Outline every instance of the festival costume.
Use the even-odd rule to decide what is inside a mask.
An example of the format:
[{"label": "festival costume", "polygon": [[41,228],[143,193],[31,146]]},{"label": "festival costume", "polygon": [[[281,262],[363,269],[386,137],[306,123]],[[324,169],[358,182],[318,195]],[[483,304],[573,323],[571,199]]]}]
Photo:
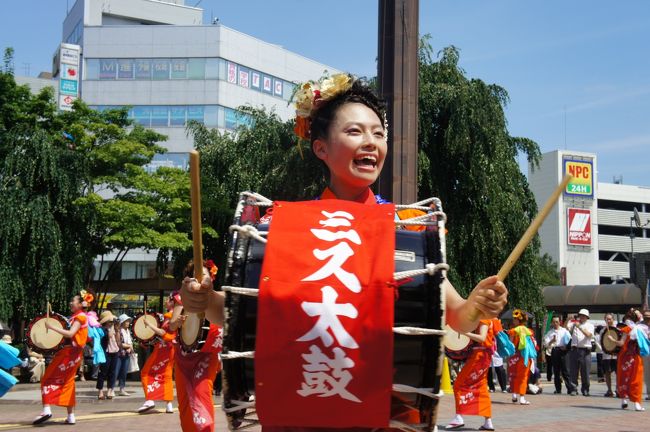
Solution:
[{"label": "festival costume", "polygon": [[146,401],[152,401],[161,400],[168,401],[172,401],[174,396],[173,387],[173,372],[175,352],[176,351],[175,342],[177,331],[169,331],[169,322],[173,313],[169,312],[164,314],[164,320],[161,328],[166,332],[161,341],[155,343],[153,351],[145,363],[141,370],[141,380]]},{"label": "festival costume", "polygon": [[632,402],[640,403],[642,398],[643,382],[643,363],[636,340],[631,337],[632,327],[626,326],[620,330],[627,335],[627,337],[618,355],[617,372],[617,391],[621,399],[628,399]]},{"label": "festival costume", "polygon": [[71,325],[76,321],[80,323],[80,328],[72,338],[72,344],[65,347],[58,351],[48,366],[41,380],[41,387],[42,403],[45,405],[55,405],[68,407],[75,406],[75,378],[79,367],[83,358],[83,349],[86,344],[88,337],[88,326],[86,313],[79,311],[70,318]]},{"label": "festival costume", "polygon": [[495,349],[494,324],[492,319],[481,320],[479,326],[486,325],[488,329],[485,341],[474,346],[470,355],[454,383],[454,395],[455,399],[456,413],[460,415],[477,415],[485,417],[491,417],[491,402],[488,390],[487,381],[487,374],[491,364],[491,359]]},{"label": "festival costume", "polygon": [[508,331],[509,334],[516,348],[515,354],[508,358],[508,371],[510,387],[513,394],[525,395],[528,387],[528,380],[534,357],[531,357],[530,352],[536,350],[534,339],[532,337],[532,331],[522,324]]},{"label": "festival costume", "polygon": [[[350,432],[363,432],[367,431],[388,432],[396,431],[399,429],[387,428],[380,429],[362,428],[336,428],[302,427],[266,426],[262,425],[262,432],[339,432],[343,431]],[[417,424],[421,422],[419,411],[412,408],[403,402],[401,395],[393,393],[391,397],[391,419],[412,424]],[[363,204],[372,205],[389,203],[378,195],[374,195],[369,187],[359,198],[357,202]],[[338,199],[334,193],[327,187],[320,197],[321,200]],[[264,223],[271,223],[272,219],[272,209],[269,209],[259,222]],[[402,219],[414,216],[407,213],[398,215]],[[419,213],[418,215],[425,213]]]},{"label": "festival costume", "polygon": [[222,349],[223,332],[220,326],[210,324],[208,336],[202,349],[198,352],[186,353],[179,349],[175,352],[175,377],[180,420],[183,432],[214,432],[214,408],[212,395],[214,379],[221,368],[221,363],[219,355]]},{"label": "festival costume", "polygon": [[[10,370],[21,363],[19,356],[19,350],[3,341],[0,341],[0,368]],[[0,370],[0,398],[17,383],[17,379],[10,374],[1,369]]]}]

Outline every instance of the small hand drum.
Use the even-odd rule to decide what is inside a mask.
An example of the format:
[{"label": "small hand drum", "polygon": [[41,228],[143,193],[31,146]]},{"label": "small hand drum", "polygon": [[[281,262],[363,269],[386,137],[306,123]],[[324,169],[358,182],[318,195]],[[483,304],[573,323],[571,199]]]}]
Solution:
[{"label": "small hand drum", "polygon": [[159,314],[143,313],[139,313],[133,321],[132,330],[133,338],[143,345],[151,345],[156,339],[157,334],[152,330],[155,328],[161,328],[162,320]]},{"label": "small hand drum", "polygon": [[186,320],[183,323],[178,335],[178,341],[182,351],[187,353],[199,351],[202,349],[207,339],[210,327],[210,322],[202,318],[197,314],[187,314]]},{"label": "small hand drum", "polygon": [[443,343],[445,347],[445,353],[450,359],[458,361],[465,361],[468,357],[471,351],[473,344],[469,338],[453,329],[449,325],[445,325],[446,334],[443,338]]},{"label": "small hand drum", "polygon": [[[614,342],[620,340],[621,336],[621,331],[617,328],[613,326],[609,326],[604,332],[603,331],[601,344],[604,352],[609,355],[616,354],[620,351],[620,347]],[[611,339],[607,336],[611,336],[616,341],[609,340]]]},{"label": "small hand drum", "polygon": [[65,317],[56,313],[51,313],[48,318],[45,313],[36,317],[29,323],[26,334],[25,339],[26,344],[33,350],[45,355],[55,352],[62,348],[65,344],[66,340],[62,335],[45,327],[45,323],[48,322],[54,327],[66,330],[69,326]]}]

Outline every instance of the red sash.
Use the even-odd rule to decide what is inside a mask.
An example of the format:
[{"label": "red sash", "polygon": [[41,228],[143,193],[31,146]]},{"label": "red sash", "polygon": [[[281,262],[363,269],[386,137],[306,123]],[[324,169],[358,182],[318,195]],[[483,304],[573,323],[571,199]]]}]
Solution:
[{"label": "red sash", "polygon": [[42,401],[44,405],[71,406],[75,406],[75,378],[82,359],[83,348],[72,346],[66,346],[56,353],[52,361],[47,367],[41,379],[41,387]]},{"label": "red sash", "polygon": [[214,431],[214,410],[212,393],[214,380],[221,367],[219,356],[222,345],[222,329],[215,325],[210,325],[208,337],[202,351],[187,354],[183,353],[180,349],[176,351],[175,377],[181,427],[184,432],[209,432]]},{"label": "red sash", "polygon": [[366,205],[340,200],[324,200],[296,203],[276,202],[261,275],[258,312],[255,371],[257,412],[263,426],[340,427],[387,427],[390,415],[393,362],[393,303],[394,207],[389,205]]}]

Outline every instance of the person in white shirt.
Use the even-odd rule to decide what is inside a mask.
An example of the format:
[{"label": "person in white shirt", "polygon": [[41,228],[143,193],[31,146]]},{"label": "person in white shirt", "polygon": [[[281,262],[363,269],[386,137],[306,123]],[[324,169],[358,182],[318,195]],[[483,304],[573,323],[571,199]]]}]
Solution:
[{"label": "person in white shirt", "polygon": [[582,308],[578,314],[577,319],[573,320],[567,325],[567,329],[571,335],[571,341],[572,345],[569,358],[570,382],[569,393],[574,396],[577,395],[578,372],[580,374],[581,390],[583,396],[589,396],[589,391],[590,385],[589,378],[589,374],[591,363],[591,356],[592,340],[595,330],[593,324],[589,323],[589,310]]},{"label": "person in white shirt", "polygon": [[[650,400],[650,356],[642,356],[644,371],[644,379],[646,390],[646,396],[645,400]],[[650,310],[643,311],[643,323],[650,328]]]},{"label": "person in white shirt", "polygon": [[559,316],[553,316],[551,323],[551,328],[544,337],[543,341],[544,347],[551,351],[550,359],[550,363],[553,373],[555,389],[554,394],[561,394],[562,384],[563,380],[569,394],[572,388],[570,383],[570,379],[567,364],[568,345],[571,337],[568,331],[561,326]]},{"label": "person in white shirt", "polygon": [[[607,388],[607,392],[603,395],[606,397],[614,397],[614,394],[612,390],[612,382],[611,378],[612,372],[616,372],[617,366],[617,358],[616,354],[609,354],[603,351],[602,358],[602,364],[604,376]],[[606,327],[605,325],[600,332],[599,337],[602,346],[603,336],[607,330],[611,327],[615,327],[615,324],[613,314],[607,313],[605,316]]]}]

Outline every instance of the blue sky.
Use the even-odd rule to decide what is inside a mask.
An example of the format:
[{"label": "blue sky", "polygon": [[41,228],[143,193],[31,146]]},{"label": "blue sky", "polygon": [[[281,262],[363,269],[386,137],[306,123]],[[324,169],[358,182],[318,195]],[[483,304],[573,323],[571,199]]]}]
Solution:
[{"label": "blue sky", "polygon": [[[613,177],[623,175],[623,183],[650,186],[650,47],[650,2],[643,0],[615,2],[601,0],[549,1],[540,2],[513,0],[488,1],[472,0],[420,0],[420,33],[431,33],[434,52],[452,44],[461,50],[461,64],[468,76],[501,85],[509,92],[511,100],[507,113],[511,134],[534,139],[544,152],[564,148],[597,153],[599,158],[599,181],[611,182]],[[374,75],[376,70],[377,34],[377,0],[277,0],[250,0],[246,1],[202,0],[198,6],[204,9],[205,23],[215,16],[225,25],[341,69],[360,75]],[[71,7],[75,0],[4,0],[5,11],[0,18],[0,47],[14,46],[16,73],[22,75],[28,62],[31,76],[51,68],[51,57],[61,36],[61,25],[66,13],[66,3]],[[186,4],[195,5],[199,0],[186,0]]]}]

